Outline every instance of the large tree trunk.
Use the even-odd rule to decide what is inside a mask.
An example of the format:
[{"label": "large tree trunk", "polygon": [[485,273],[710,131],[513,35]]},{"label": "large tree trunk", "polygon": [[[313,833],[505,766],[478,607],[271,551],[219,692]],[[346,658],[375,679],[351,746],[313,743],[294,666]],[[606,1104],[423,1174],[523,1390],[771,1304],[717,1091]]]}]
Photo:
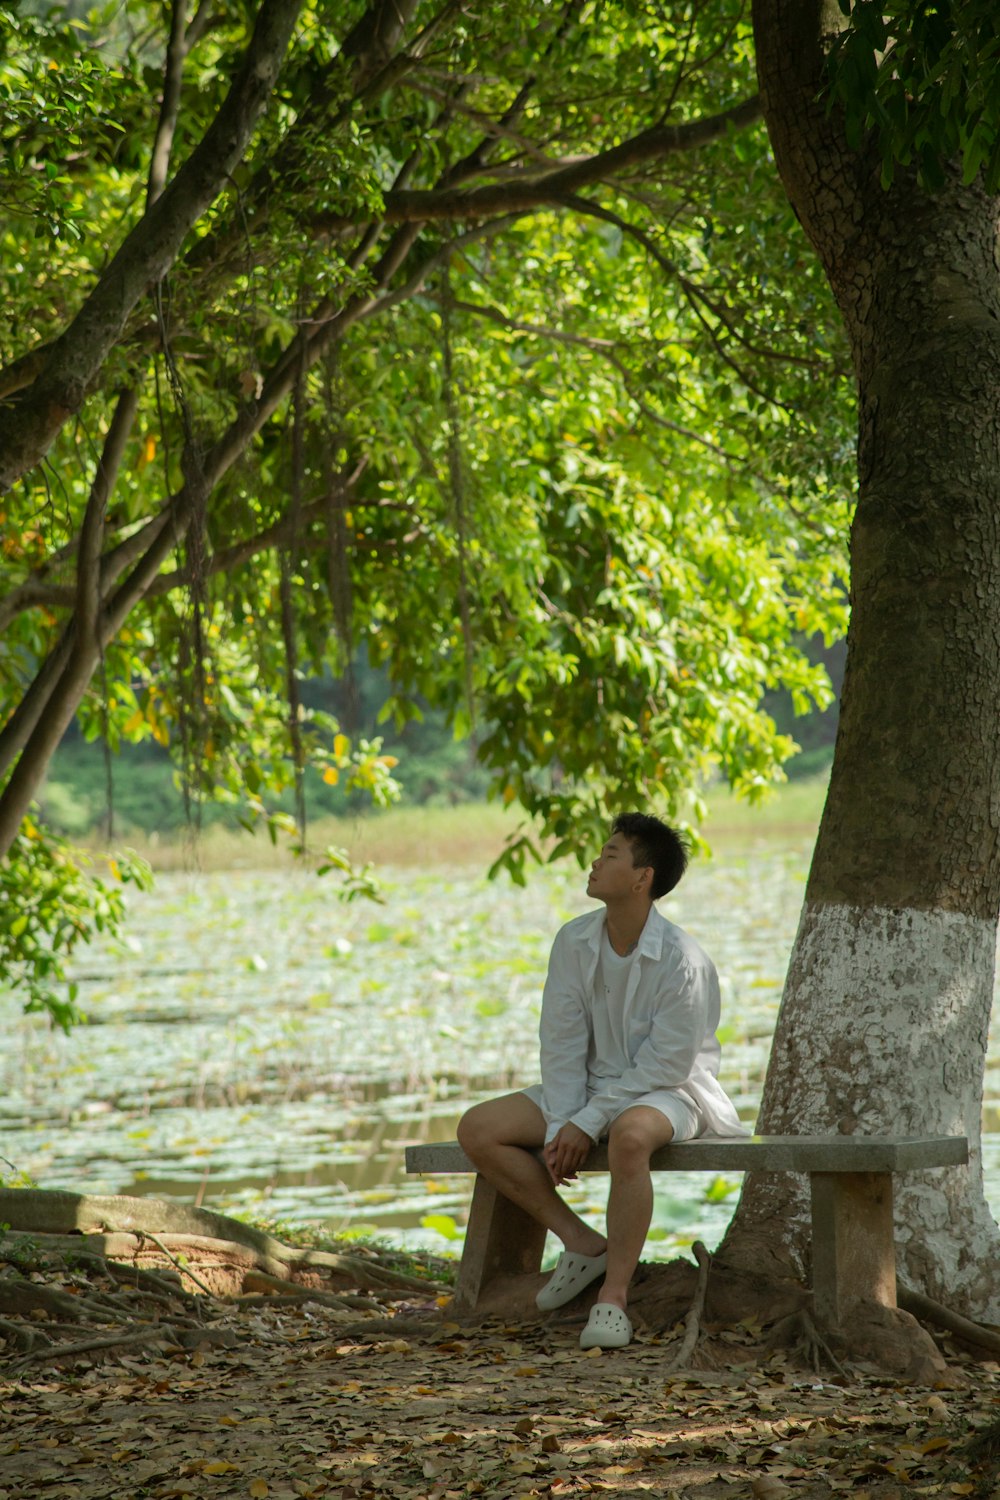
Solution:
[{"label": "large tree trunk", "polygon": [[[998,201],[956,179],[931,198],[904,172],[888,193],[880,187],[876,156],[851,152],[818,97],[825,31],[840,23],[836,8],[815,0],[754,0],[758,63],[769,130],[786,188],[830,278],[850,335],[859,388],[859,496],[852,536],[852,611],[841,715],[833,772],[773,1047],[759,1129],[770,1132],[965,1133],[973,1146],[970,1165],[903,1181],[896,1201],[901,1276],[913,1286],[980,1316],[1000,1316],[996,1228],[983,1196],[979,1139],[983,1071],[993,985],[1000,875],[1000,427],[1000,279],[997,260]],[[723,1252],[731,1258],[774,1253],[797,1262],[802,1250],[794,1182],[749,1181]]]}]

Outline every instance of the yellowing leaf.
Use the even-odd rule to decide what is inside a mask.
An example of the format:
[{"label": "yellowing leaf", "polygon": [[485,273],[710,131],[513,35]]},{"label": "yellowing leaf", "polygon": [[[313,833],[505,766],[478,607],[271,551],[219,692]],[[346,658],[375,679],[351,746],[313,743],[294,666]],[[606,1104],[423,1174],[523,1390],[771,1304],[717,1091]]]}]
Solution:
[{"label": "yellowing leaf", "polygon": [[266,1481],[260,1478],[255,1478],[250,1482],[248,1494],[256,1500],[265,1500],[269,1493],[269,1487]]},{"label": "yellowing leaf", "polygon": [[328,767],[323,774],[323,780],[326,784],[335,785],[339,782],[339,771],[333,767]]},{"label": "yellowing leaf", "polygon": [[350,748],[350,742],[347,736],[343,734],[337,734],[334,739],[333,744],[333,751],[336,756],[341,757],[346,756]]},{"label": "yellowing leaf", "polygon": [[220,1475],[240,1472],[240,1466],[224,1460],[213,1460],[204,1465],[203,1472],[210,1475]]}]

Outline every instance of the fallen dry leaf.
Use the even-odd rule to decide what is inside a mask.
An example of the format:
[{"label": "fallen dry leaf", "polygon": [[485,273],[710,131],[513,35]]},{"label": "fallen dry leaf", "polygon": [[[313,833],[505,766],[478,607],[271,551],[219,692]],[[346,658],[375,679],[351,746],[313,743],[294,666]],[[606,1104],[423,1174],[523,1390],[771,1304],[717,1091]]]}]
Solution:
[{"label": "fallen dry leaf", "polygon": [[784,1484],[781,1479],[768,1475],[754,1477],[751,1482],[751,1491],[756,1500],[781,1500],[792,1494],[790,1487]]}]

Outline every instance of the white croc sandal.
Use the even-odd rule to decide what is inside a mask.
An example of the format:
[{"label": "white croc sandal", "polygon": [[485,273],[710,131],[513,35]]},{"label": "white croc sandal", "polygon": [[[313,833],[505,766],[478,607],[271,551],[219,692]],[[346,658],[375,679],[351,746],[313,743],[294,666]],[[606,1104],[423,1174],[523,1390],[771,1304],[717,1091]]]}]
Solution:
[{"label": "white croc sandal", "polygon": [[604,1275],[607,1264],[607,1252],[594,1257],[588,1257],[564,1251],[560,1256],[550,1279],[536,1296],[536,1304],[542,1310],[546,1311],[555,1309],[568,1303],[596,1279]]},{"label": "white croc sandal", "polygon": [[616,1305],[607,1303],[596,1303],[591,1310],[589,1320],[580,1337],[580,1345],[581,1349],[600,1348],[619,1348],[627,1346],[631,1342],[633,1332],[631,1323],[625,1312]]}]

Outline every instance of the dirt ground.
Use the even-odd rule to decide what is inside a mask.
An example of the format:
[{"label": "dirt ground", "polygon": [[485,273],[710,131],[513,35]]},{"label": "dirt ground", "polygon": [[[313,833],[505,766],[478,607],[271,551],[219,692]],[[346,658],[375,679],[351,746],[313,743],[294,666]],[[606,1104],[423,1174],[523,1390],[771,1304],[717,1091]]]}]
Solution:
[{"label": "dirt ground", "polygon": [[577,1342],[583,1314],[537,1323],[490,1322],[465,1328],[451,1317],[446,1298],[409,1296],[368,1314],[320,1305],[227,1305],[181,1349],[146,1343],[41,1357],[0,1344],[0,1500],[172,1500],[239,1497],[440,1500],[469,1496],[663,1496],[670,1500],[715,1500],[719,1497],[885,1500],[914,1496],[1000,1495],[1000,1369],[944,1346],[955,1381],[937,1389],[903,1386],[862,1367],[816,1373],[788,1352],[767,1353],[755,1326],[709,1330],[692,1359],[703,1368],[664,1374],[680,1330],[654,1337],[642,1332],[626,1351],[581,1353]]}]

